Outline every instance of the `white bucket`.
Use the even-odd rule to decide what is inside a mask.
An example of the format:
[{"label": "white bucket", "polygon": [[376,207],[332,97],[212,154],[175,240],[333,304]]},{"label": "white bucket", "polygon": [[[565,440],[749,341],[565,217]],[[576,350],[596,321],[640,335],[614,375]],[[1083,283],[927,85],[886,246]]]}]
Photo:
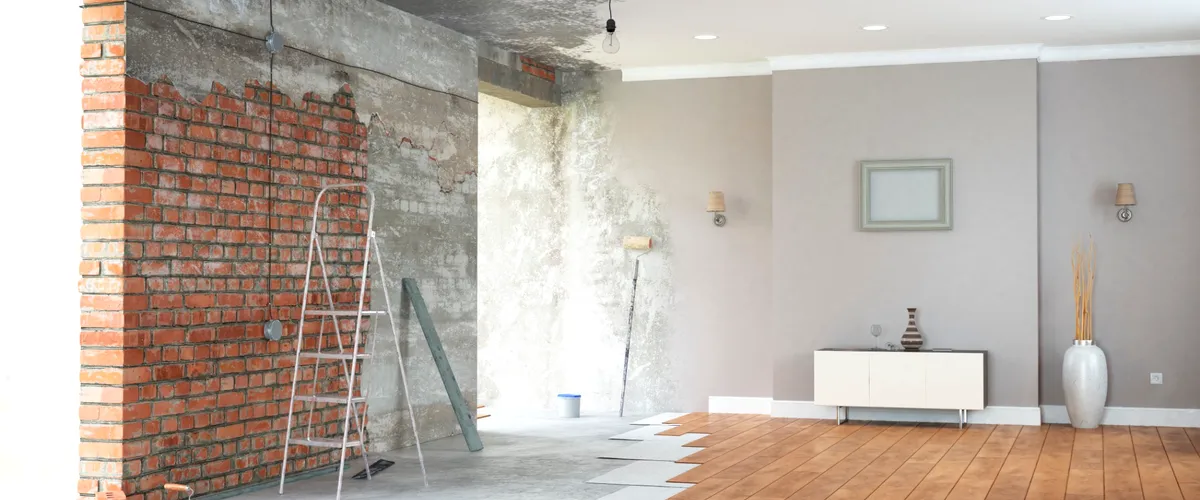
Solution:
[{"label": "white bucket", "polygon": [[581,396],[577,394],[558,394],[558,413],[560,418],[580,418],[580,404]]}]

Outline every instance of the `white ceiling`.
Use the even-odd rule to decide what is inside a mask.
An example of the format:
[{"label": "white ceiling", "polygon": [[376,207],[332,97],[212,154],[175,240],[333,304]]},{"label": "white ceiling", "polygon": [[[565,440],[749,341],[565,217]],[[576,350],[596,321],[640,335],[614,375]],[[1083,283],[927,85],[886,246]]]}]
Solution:
[{"label": "white ceiling", "polygon": [[[598,23],[593,43],[569,52],[614,68],[754,62],[777,56],[1023,44],[1070,45],[1099,45],[1200,39],[1200,0],[624,0],[617,0],[613,7],[622,49],[617,55],[604,54],[599,48],[604,26]],[[1072,14],[1072,20],[1052,22],[1041,20],[1042,16]],[[861,31],[862,25],[887,24],[887,31]],[[693,36],[710,33],[721,37],[714,41],[697,41]],[[597,15],[606,20],[607,5],[597,6]]]}]

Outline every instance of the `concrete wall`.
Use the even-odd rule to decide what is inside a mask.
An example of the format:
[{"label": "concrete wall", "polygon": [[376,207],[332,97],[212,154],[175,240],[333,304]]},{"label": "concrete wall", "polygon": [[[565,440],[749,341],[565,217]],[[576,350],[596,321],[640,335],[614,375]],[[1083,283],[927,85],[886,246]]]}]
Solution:
[{"label": "concrete wall", "polygon": [[[1062,358],[1074,335],[1070,255],[1072,244],[1090,234],[1095,238],[1098,256],[1095,304],[1095,339],[1106,353],[1110,369],[1108,406],[1186,408],[1200,408],[1200,367],[1193,358],[1200,349],[1200,310],[1196,306],[1200,291],[1200,237],[1195,232],[1200,214],[1200,199],[1195,195],[1200,176],[1200,57],[1170,58],[1042,64],[1040,88],[1041,168],[1040,176],[1041,226],[1041,391],[1043,404],[1064,404],[1061,376]],[[1133,220],[1123,224],[1115,218],[1115,185],[1119,182],[1134,182],[1139,201]],[[1150,372],[1164,373],[1164,385],[1149,385]]]},{"label": "concrete wall", "polygon": [[[1036,406],[1038,402],[1037,64],[1034,60],[783,72],[774,75],[773,132],[773,201],[775,355],[774,397],[781,400],[812,400],[812,350],[824,347],[870,347],[874,341],[867,331],[872,323],[884,326],[883,340],[897,343],[906,323],[905,307],[917,307],[926,346],[989,350],[989,405]],[[926,232],[864,232],[859,230],[858,160],[906,158],[952,158],[954,162],[954,230]]]},{"label": "concrete wall", "polygon": [[[281,90],[295,97],[309,91],[328,96],[347,82],[354,89],[359,121],[369,124],[369,183],[379,199],[375,218],[390,273],[394,313],[400,311],[413,400],[423,441],[456,433],[458,429],[419,327],[410,319],[398,288],[400,277],[417,277],[468,401],[475,401],[475,285],[476,56],[474,40],[372,0],[333,0],[324,2],[275,2],[273,25],[285,37],[288,48],[275,57],[274,80]],[[215,81],[237,89],[247,80],[270,80],[269,56],[261,39],[272,29],[267,0],[208,2],[196,0],[149,0],[128,8],[128,67],[130,75],[150,82],[166,76],[186,94],[204,95]],[[364,370],[371,417],[370,432],[378,450],[410,443],[390,333],[381,327],[380,356]],[[372,296],[375,307],[382,307],[382,293],[377,287]]]},{"label": "concrete wall", "polygon": [[[80,106],[79,102],[80,8],[72,2],[38,2],[23,7],[22,13],[40,21],[36,23],[15,23],[0,36],[8,46],[20,46],[35,37],[41,40],[36,49],[13,51],[7,64],[30,78],[5,78],[0,83],[9,101],[3,140],[7,164],[13,166],[6,175],[7,190],[0,203],[7,222],[5,243],[0,250],[6,270],[10,313],[6,321],[10,354],[0,366],[0,381],[6,392],[0,403],[0,428],[8,429],[7,445],[0,449],[0,484],[18,498],[75,498],[79,467],[79,405],[80,327],[79,310],[80,214]],[[32,341],[28,348],[15,347],[24,339]]]},{"label": "concrete wall", "polygon": [[[582,392],[585,411],[612,411],[618,406],[622,363],[634,253],[619,246],[624,235],[653,236],[656,248],[641,259],[627,407],[634,414],[667,409],[704,410],[710,395],[770,397],[769,333],[770,281],[770,86],[768,77],[624,84],[611,72],[593,79],[576,75],[568,81],[562,108],[534,110],[491,99],[481,101],[481,332],[481,400],[490,405],[528,409],[547,409],[557,392]],[[717,229],[704,209],[708,190],[727,192],[729,225]]]}]

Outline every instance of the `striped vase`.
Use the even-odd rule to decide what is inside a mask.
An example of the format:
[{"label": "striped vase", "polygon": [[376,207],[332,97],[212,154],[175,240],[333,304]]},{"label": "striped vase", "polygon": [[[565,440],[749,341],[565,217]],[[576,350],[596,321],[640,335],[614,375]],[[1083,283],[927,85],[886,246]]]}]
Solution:
[{"label": "striped vase", "polygon": [[905,350],[919,350],[923,344],[923,338],[916,325],[916,308],[907,308],[908,314],[908,324],[906,329],[901,338],[901,344]]}]

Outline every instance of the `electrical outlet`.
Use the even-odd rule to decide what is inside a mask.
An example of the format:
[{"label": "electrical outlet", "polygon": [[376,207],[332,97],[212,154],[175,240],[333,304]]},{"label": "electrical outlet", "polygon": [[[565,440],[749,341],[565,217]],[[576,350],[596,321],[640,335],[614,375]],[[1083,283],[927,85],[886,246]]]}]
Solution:
[{"label": "electrical outlet", "polygon": [[1159,385],[1163,384],[1163,373],[1150,373],[1150,383],[1153,385]]}]

